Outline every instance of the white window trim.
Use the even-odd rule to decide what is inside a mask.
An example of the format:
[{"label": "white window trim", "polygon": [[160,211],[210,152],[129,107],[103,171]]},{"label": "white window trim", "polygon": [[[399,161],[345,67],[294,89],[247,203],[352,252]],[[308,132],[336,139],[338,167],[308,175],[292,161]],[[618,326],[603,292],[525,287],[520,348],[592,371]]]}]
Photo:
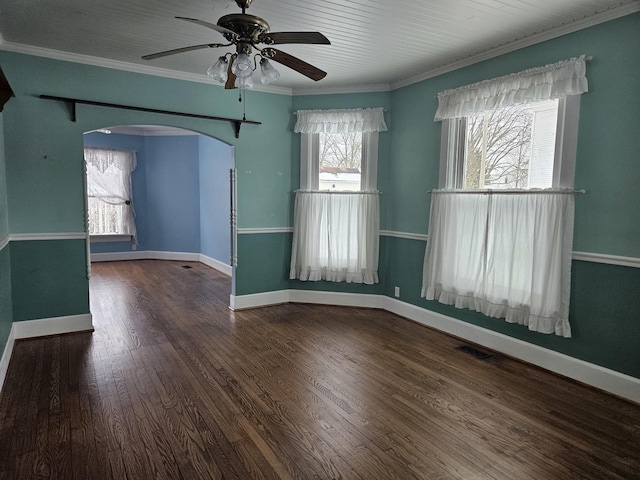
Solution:
[{"label": "white window trim", "polygon": [[[556,131],[556,139],[552,188],[573,188],[574,184],[575,168],[581,95],[572,95],[559,98],[558,111],[558,121]],[[439,189],[461,189],[464,176],[465,148],[464,142],[465,118],[445,119],[441,122],[441,142],[439,180]]]},{"label": "white window trim", "polygon": [[[319,134],[301,133],[301,156],[300,179],[300,190],[318,191],[319,187]],[[361,185],[360,191],[377,191],[378,147],[379,136],[377,131],[362,133]]]}]

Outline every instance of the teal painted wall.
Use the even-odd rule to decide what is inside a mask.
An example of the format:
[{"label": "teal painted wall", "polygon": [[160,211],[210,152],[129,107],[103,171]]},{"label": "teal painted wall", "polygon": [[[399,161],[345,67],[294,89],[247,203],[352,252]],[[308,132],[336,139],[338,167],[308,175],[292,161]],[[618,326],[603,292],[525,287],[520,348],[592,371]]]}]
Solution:
[{"label": "teal painted wall", "polygon": [[6,171],[6,166],[4,148],[4,126],[3,128],[4,118],[2,112],[0,112],[0,241],[8,236],[9,232],[8,211],[7,194]]},{"label": "teal painted wall", "polygon": [[[587,68],[590,91],[582,96],[575,181],[576,188],[586,188],[587,194],[576,197],[574,251],[640,257],[640,171],[637,162],[640,147],[640,88],[638,82],[640,75],[640,13],[620,19],[502,56],[397,90],[392,91],[393,125],[391,144],[393,167],[390,171],[387,219],[387,230],[427,234],[430,199],[428,191],[438,186],[440,139],[440,124],[433,121],[439,91],[585,54],[594,56]],[[573,261],[570,318],[574,337],[569,339],[533,333],[522,327],[420,298],[425,242],[389,237],[386,263],[387,274],[386,295],[393,296],[393,286],[400,286],[403,301],[584,360],[640,378],[640,350],[636,347],[640,333],[640,269]]]},{"label": "teal painted wall", "polygon": [[24,241],[11,242],[11,275],[13,310],[13,321],[18,321],[83,314],[89,312],[88,284],[86,274],[86,243],[84,239],[78,240]]},{"label": "teal painted wall", "polygon": [[[233,294],[237,296],[271,291],[285,290],[290,287],[288,281],[291,250],[291,243],[292,233],[267,233],[265,234],[238,234],[237,239],[237,245],[238,251],[241,256],[235,269],[235,290]],[[237,279],[242,279],[241,283]]]},{"label": "teal painted wall", "polygon": [[13,319],[11,292],[11,268],[10,245],[8,245],[0,251],[0,357],[4,349],[10,332]]},{"label": "teal painted wall", "polygon": [[[0,356],[4,350],[11,328],[12,320],[13,322],[11,291],[11,274],[10,251],[10,246],[8,243],[4,248],[0,248]],[[9,233],[8,224],[8,209],[6,191],[6,177],[5,168],[3,114],[0,112],[0,246],[7,238]]]}]

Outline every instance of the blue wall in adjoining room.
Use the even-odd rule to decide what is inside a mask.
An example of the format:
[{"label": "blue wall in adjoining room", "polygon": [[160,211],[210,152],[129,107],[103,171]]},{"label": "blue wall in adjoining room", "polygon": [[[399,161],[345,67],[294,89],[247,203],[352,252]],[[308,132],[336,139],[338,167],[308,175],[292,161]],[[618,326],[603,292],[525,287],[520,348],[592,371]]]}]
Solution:
[{"label": "blue wall in adjoining room", "polygon": [[230,264],[230,171],[233,167],[233,148],[227,144],[205,136],[200,136],[198,140],[199,146],[200,200],[200,253],[226,264]]},{"label": "blue wall in adjoining room", "polygon": [[[229,169],[233,167],[233,148],[227,144],[211,137],[194,134],[150,136],[92,132],[84,135],[85,146],[136,150],[137,166],[132,175],[132,190],[138,241],[137,250],[192,253],[201,253],[228,265],[230,248],[229,207]],[[91,244],[91,253],[104,253],[132,251],[131,241],[95,242]]]},{"label": "blue wall in adjoining room", "polygon": [[199,157],[197,137],[189,136],[154,137],[147,137],[146,153],[148,158],[147,177],[147,209],[149,236],[148,249],[154,251],[187,252],[196,253],[200,252],[200,236]]}]

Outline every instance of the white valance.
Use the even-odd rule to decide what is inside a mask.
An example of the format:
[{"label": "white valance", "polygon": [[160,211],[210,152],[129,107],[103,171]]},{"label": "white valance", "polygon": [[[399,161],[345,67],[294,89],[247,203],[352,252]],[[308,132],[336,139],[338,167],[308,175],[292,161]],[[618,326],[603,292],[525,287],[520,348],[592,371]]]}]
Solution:
[{"label": "white valance", "polygon": [[345,109],[323,110],[301,110],[296,112],[298,118],[293,132],[300,133],[314,134],[321,133],[338,133],[387,131],[387,127],[384,120],[384,112],[383,108],[370,108],[366,109]]},{"label": "white valance", "polygon": [[439,104],[434,120],[438,121],[453,118],[458,118],[481,112],[519,104],[555,99],[570,95],[578,95],[588,91],[588,84],[586,76],[586,59],[584,55],[574,58],[541,67],[533,68],[516,73],[445,91],[438,93],[438,100]]}]

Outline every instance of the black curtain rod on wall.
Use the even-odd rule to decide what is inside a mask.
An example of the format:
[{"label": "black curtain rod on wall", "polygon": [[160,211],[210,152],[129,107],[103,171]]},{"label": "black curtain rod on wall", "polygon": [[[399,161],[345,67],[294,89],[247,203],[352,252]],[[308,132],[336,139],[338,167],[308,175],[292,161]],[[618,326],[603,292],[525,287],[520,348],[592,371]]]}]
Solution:
[{"label": "black curtain rod on wall", "polygon": [[76,109],[76,104],[81,104],[130,110],[187,117],[230,122],[234,125],[235,133],[235,138],[239,138],[240,127],[244,123],[259,125],[263,122],[253,121],[244,119],[237,119],[180,112],[125,105],[71,98],[47,95],[40,95],[39,98],[53,100],[63,101],[71,104],[72,109],[71,114],[71,120],[75,123],[77,118]]}]

